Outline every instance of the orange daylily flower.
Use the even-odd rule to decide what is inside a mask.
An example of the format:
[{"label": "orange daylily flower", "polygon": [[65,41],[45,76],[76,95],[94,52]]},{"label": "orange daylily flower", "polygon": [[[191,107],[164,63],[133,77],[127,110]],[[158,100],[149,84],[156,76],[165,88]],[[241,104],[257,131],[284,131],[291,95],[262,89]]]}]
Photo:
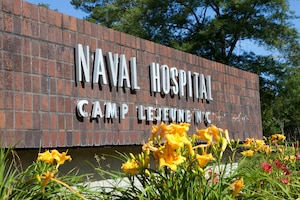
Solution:
[{"label": "orange daylily flower", "polygon": [[51,164],[53,163],[54,159],[52,155],[48,149],[47,151],[46,151],[42,153],[38,153],[38,157],[37,160],[40,161],[45,162]]},{"label": "orange daylily flower", "polygon": [[230,185],[230,189],[233,190],[233,195],[236,196],[241,190],[244,184],[243,179],[244,178],[239,178],[241,179],[236,180]]},{"label": "orange daylily flower", "polygon": [[243,146],[247,147],[251,147],[251,146],[254,142],[254,138],[247,138],[244,142]]},{"label": "orange daylily flower", "polygon": [[158,154],[159,158],[159,167],[161,168],[165,166],[169,167],[172,171],[176,171],[178,165],[182,163],[186,160],[186,158],[177,153],[171,146],[167,145],[165,145],[161,152]]},{"label": "orange daylily flower", "polygon": [[253,150],[249,150],[241,152],[241,154],[247,157],[249,157],[253,156],[254,152]]},{"label": "orange daylily flower", "polygon": [[138,168],[139,170],[139,165],[137,161],[132,159],[131,160],[127,160],[127,162],[122,164],[121,168],[125,173],[125,174],[129,175],[127,174],[133,175],[137,174]]},{"label": "orange daylily flower", "polygon": [[198,136],[196,136],[197,139],[204,140],[208,142],[209,143],[213,142],[212,141],[212,136],[209,132],[209,130],[207,127],[206,129],[196,130],[196,131],[198,134]]},{"label": "orange daylily flower", "polygon": [[211,153],[210,154],[206,154],[202,155],[196,154],[196,158],[201,168],[205,167],[208,163],[210,161],[215,160]]}]

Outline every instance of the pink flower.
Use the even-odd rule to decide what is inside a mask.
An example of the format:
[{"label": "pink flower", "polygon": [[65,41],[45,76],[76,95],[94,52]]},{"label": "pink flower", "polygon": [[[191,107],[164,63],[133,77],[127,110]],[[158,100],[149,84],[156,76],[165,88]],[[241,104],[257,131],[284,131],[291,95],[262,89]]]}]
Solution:
[{"label": "pink flower", "polygon": [[300,153],[297,153],[296,156],[296,160],[299,161],[300,161]]},{"label": "pink flower", "polygon": [[291,172],[286,168],[288,167],[280,162],[281,161],[275,160],[274,163],[275,164],[277,168],[281,168],[284,175],[289,175]]},{"label": "pink flower", "polygon": [[275,167],[282,168],[283,165],[280,161],[276,160],[275,159],[274,164],[277,166]]},{"label": "pink flower", "polygon": [[284,183],[286,186],[289,182],[289,180],[286,176],[286,178],[282,178],[280,179],[282,183]]},{"label": "pink flower", "polygon": [[291,172],[287,169],[286,165],[283,165],[281,168],[284,175],[289,175]]},{"label": "pink flower", "polygon": [[271,173],[272,171],[272,165],[266,162],[262,162],[262,167],[265,172]]}]

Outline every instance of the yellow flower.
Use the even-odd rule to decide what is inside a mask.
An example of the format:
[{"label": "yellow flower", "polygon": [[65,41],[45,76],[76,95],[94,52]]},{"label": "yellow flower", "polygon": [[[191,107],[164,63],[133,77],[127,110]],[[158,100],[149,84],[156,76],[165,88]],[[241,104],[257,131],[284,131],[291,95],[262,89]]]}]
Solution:
[{"label": "yellow flower", "polygon": [[196,154],[196,158],[201,168],[205,167],[208,163],[210,161],[215,160],[212,155],[211,152],[210,154],[206,154],[202,155]]},{"label": "yellow flower", "polygon": [[283,141],[287,138],[282,134],[274,134],[272,135],[271,136],[271,140],[274,142],[279,141]]},{"label": "yellow flower", "polygon": [[45,179],[43,181],[42,183],[42,186],[46,186],[50,180],[54,177],[54,173],[52,172],[47,172],[46,171],[45,176],[40,177]]},{"label": "yellow flower", "polygon": [[176,171],[178,165],[179,165],[185,161],[186,159],[186,158],[182,156],[178,153],[170,146],[166,144],[157,155],[159,160],[159,167],[161,168],[165,166],[169,167],[172,171]]},{"label": "yellow flower", "polygon": [[172,149],[176,149],[184,147],[184,145],[186,145],[190,154],[193,155],[194,155],[194,153],[192,145],[190,140],[185,135],[181,136],[178,134],[166,134],[165,137],[167,141],[167,143]]},{"label": "yellow flower", "polygon": [[189,129],[189,126],[191,126],[187,123],[181,123],[177,124],[175,123],[171,123],[169,126],[171,130],[170,132],[173,134],[179,134],[181,136],[185,136]]},{"label": "yellow flower", "polygon": [[213,142],[212,141],[212,136],[209,132],[209,129],[207,128],[205,129],[197,130],[195,131],[199,134],[198,135],[196,138],[198,139],[207,141],[209,143]]},{"label": "yellow flower", "polygon": [[266,143],[262,140],[255,140],[256,150],[260,150],[262,147],[263,149],[263,147],[265,144]]},{"label": "yellow flower", "polygon": [[221,143],[221,152],[224,152],[226,149],[228,144],[228,140],[227,139],[222,137],[220,141]]},{"label": "yellow flower", "polygon": [[170,147],[174,149],[181,148],[185,145],[184,144],[182,140],[183,140],[181,136],[177,134],[173,135],[175,134],[166,134],[165,137],[167,140],[168,145],[172,146]]},{"label": "yellow flower", "polygon": [[67,156],[66,154],[68,153],[66,152],[59,153],[57,150],[53,150],[53,151],[50,152],[53,153],[53,156],[56,161],[57,165],[57,167],[60,165],[64,164],[66,160],[70,161],[72,160],[71,156]]},{"label": "yellow flower", "polygon": [[241,154],[247,157],[249,157],[253,156],[254,152],[253,150],[249,150],[241,152]]},{"label": "yellow flower", "polygon": [[48,149],[47,151],[46,151],[43,153],[38,153],[38,157],[37,160],[40,161],[45,162],[51,164],[53,163],[54,159],[52,155]]},{"label": "yellow flower", "polygon": [[121,168],[125,173],[125,174],[129,175],[128,174],[134,175],[137,174],[138,168],[139,170],[139,165],[137,161],[132,159],[131,160],[127,160],[127,162],[122,164]]},{"label": "yellow flower", "polygon": [[39,174],[37,174],[36,177],[38,182],[41,183],[41,178]]},{"label": "yellow flower", "polygon": [[152,132],[151,130],[152,134],[152,137],[155,138],[157,133],[159,132],[159,127],[157,125],[153,125],[155,126],[152,126]]},{"label": "yellow flower", "polygon": [[284,158],[284,160],[289,161],[295,161],[296,159],[297,158],[293,155],[288,156],[290,155],[286,155]]},{"label": "yellow flower", "polygon": [[243,146],[247,147],[251,147],[254,142],[254,138],[247,138],[244,142]]},{"label": "yellow flower", "polygon": [[230,143],[230,140],[228,131],[227,128],[224,132],[224,135],[228,143]]},{"label": "yellow flower", "polygon": [[244,178],[241,178],[236,180],[230,185],[230,189],[233,190],[233,195],[236,196],[241,190],[244,184],[243,179]]},{"label": "yellow flower", "polygon": [[219,128],[218,129],[215,125],[211,125],[211,127],[209,127],[209,132],[212,136],[215,141],[219,141],[220,136],[220,132],[223,132],[223,130]]},{"label": "yellow flower", "polygon": [[277,138],[279,141],[283,141],[287,138],[282,134],[278,134],[277,137]]},{"label": "yellow flower", "polygon": [[263,151],[267,154],[269,155],[272,151],[272,148],[268,145],[264,145],[263,147]]}]

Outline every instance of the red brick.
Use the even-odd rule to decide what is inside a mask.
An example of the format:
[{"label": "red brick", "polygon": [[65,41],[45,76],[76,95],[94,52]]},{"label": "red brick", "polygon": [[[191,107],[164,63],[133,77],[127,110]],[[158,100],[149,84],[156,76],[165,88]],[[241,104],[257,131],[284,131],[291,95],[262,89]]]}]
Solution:
[{"label": "red brick", "polygon": [[16,148],[23,148],[25,147],[25,143],[24,141],[25,135],[24,131],[15,131],[15,143],[16,145],[17,143]]},{"label": "red brick", "polygon": [[46,24],[48,16],[47,15],[47,11],[48,9],[44,7],[40,6],[38,6],[39,12],[39,18],[40,22],[45,22]]},{"label": "red brick", "polygon": [[58,135],[58,146],[63,147],[67,146],[66,145],[66,133],[63,131],[59,131],[57,135]]},{"label": "red brick", "polygon": [[[56,37],[56,41],[55,39],[56,43],[62,43],[63,33],[61,29],[56,28],[55,31],[55,33],[54,33]],[[59,55],[57,56],[62,56],[60,55]]]},{"label": "red brick", "polygon": [[94,144],[94,136],[93,132],[88,132],[87,138],[88,142],[87,140],[88,144],[88,146],[93,146]]},{"label": "red brick", "polygon": [[53,112],[57,112],[57,97],[53,96],[50,96],[50,111]]},{"label": "red brick", "polygon": [[31,36],[34,38],[39,38],[40,36],[40,28],[38,22],[34,21],[32,21],[31,24]]},{"label": "red brick", "polygon": [[15,143],[14,131],[6,131],[5,135],[6,137],[5,138],[6,142],[6,146],[8,147],[12,147],[16,144]]},{"label": "red brick", "polygon": [[56,17],[55,15],[56,22],[55,25],[60,28],[61,26],[62,28],[62,22],[63,14],[58,12],[55,12]]},{"label": "red brick", "polygon": [[68,18],[69,24],[68,25],[70,26],[70,30],[76,32],[77,30],[77,19],[73,17],[67,16],[65,17]]},{"label": "red brick", "polygon": [[70,29],[70,16],[66,15],[67,14],[62,14],[62,27],[65,29]]},{"label": "red brick", "polygon": [[58,116],[57,114],[58,122],[58,129],[63,130],[65,130],[65,115],[63,115],[59,114]]},{"label": "red brick", "polygon": [[3,11],[5,11],[11,13],[13,10],[13,1],[9,0],[3,0],[2,3],[2,7]]},{"label": "red brick", "polygon": [[14,108],[13,107],[14,97],[12,92],[5,92],[5,104],[4,104],[6,109],[10,110]]},{"label": "red brick", "polygon": [[76,25],[77,33],[84,33],[84,21],[82,20],[78,20],[80,19],[76,20]]},{"label": "red brick", "polygon": [[7,90],[13,90],[14,88],[14,77],[13,73],[9,72],[5,72],[4,75],[5,75],[4,78],[4,85],[5,83],[4,88]]},{"label": "red brick", "polygon": [[32,94],[24,94],[24,110],[31,111],[32,111],[33,107],[33,98]]},{"label": "red brick", "polygon": [[[48,40],[51,42],[56,42],[56,27],[52,26],[49,26],[48,29]],[[49,52],[53,51],[53,48],[49,47]],[[49,58],[51,58],[50,56]]]},{"label": "red brick", "polygon": [[36,93],[40,93],[41,89],[41,82],[40,77],[35,76],[37,77],[32,77],[33,92]]},{"label": "red brick", "polygon": [[[41,103],[40,99],[40,95],[33,95],[33,111],[41,111],[40,108]],[[40,119],[39,122],[40,124]]]},{"label": "red brick", "polygon": [[84,25],[84,33],[87,35],[91,35],[91,24],[92,26],[91,22],[89,22],[85,20],[83,21]]},{"label": "red brick", "polygon": [[7,129],[11,129],[15,128],[14,124],[15,124],[14,112],[9,111],[5,111],[5,128]]},{"label": "red brick", "polygon": [[13,13],[16,15],[20,16],[22,11],[22,7],[21,9],[23,1],[21,0],[13,0]]},{"label": "red brick", "polygon": [[76,146],[80,146],[81,144],[81,138],[80,140],[81,136],[81,133],[76,131],[73,133],[73,145]]},{"label": "red brick", "polygon": [[53,146],[51,144],[51,133],[48,131],[44,131],[43,129],[42,135],[43,141],[42,139],[43,143],[42,141],[42,146],[45,148]]},{"label": "red brick", "polygon": [[50,118],[49,113],[43,113],[41,116],[42,122],[41,123],[43,131],[44,130],[51,130],[49,129],[50,125]]},{"label": "red brick", "polygon": [[1,110],[0,111],[0,129],[4,129],[5,127],[5,112]]},{"label": "red brick", "polygon": [[49,97],[44,95],[42,96],[41,97],[41,111],[49,111]]},{"label": "red brick", "polygon": [[51,134],[51,145],[52,149],[53,147],[57,147],[58,145],[58,138],[57,131],[52,131]]},{"label": "red brick", "polygon": [[32,83],[31,78],[31,76],[29,75],[24,74],[23,77],[23,84],[24,92],[31,92],[32,90],[31,81]]},{"label": "red brick", "polygon": [[55,130],[57,130],[57,118],[56,114],[50,114],[50,122],[49,120],[50,125],[50,129]]},{"label": "red brick", "polygon": [[22,31],[23,29],[22,34],[26,36],[31,36],[31,24],[30,20],[28,20],[24,19],[22,25]]},{"label": "red brick", "polygon": [[19,93],[15,93],[14,96],[14,109],[17,110],[23,110],[23,94]]},{"label": "red brick", "polygon": [[[0,98],[1,96],[0,101],[0,109],[4,108],[5,107],[4,102],[5,104],[5,99],[3,98],[5,93],[6,92],[4,92],[0,90]],[[1,75],[0,77],[1,79]]]},{"label": "red brick", "polygon": [[28,112],[24,112],[26,113],[23,113],[23,128],[28,129],[32,129],[33,125],[33,118],[32,113]]}]

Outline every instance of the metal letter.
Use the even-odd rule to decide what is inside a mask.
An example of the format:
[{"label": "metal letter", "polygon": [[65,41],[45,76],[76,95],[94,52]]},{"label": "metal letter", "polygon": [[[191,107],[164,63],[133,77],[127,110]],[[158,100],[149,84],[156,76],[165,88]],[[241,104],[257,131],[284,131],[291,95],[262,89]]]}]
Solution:
[{"label": "metal letter", "polygon": [[105,117],[108,118],[117,118],[117,108],[116,103],[107,102],[105,105]]},{"label": "metal letter", "polygon": [[150,66],[150,74],[151,90],[153,92],[160,92],[160,75],[159,64],[157,63],[152,62]]},{"label": "metal letter", "polygon": [[135,57],[131,57],[130,60],[131,77],[131,89],[134,90],[139,90],[140,88],[137,83],[137,74],[136,63],[136,59]]},{"label": "metal letter", "polygon": [[100,105],[99,101],[95,101],[94,103],[93,101],[92,116],[90,117],[95,118],[97,118],[98,114],[99,115],[101,119],[103,116],[103,115]]},{"label": "metal letter", "polygon": [[[89,53],[89,46],[85,46],[83,51],[83,48],[81,44],[77,44],[75,50],[76,69],[77,81],[83,81],[82,79],[83,74],[84,75],[84,78],[86,82],[90,82],[90,70]],[[82,68],[83,69],[83,73],[82,75]]]},{"label": "metal letter", "polygon": [[117,82],[118,78],[117,80],[118,74],[118,54],[114,54],[114,58],[112,57],[112,53],[110,52],[107,53],[108,61],[108,71],[109,75],[110,83],[112,87],[117,87]]},{"label": "metal letter", "polygon": [[94,66],[93,79],[93,83],[98,83],[99,81],[99,76],[103,77],[102,78],[103,84],[107,84],[106,72],[105,69],[104,62],[103,58],[102,49],[96,49]]},{"label": "metal letter", "polygon": [[186,72],[183,70],[179,70],[179,86],[180,96],[185,96],[184,87],[184,85],[185,87],[187,82],[186,77]]},{"label": "metal letter", "polygon": [[160,67],[161,73],[162,89],[163,93],[165,94],[169,94],[170,88],[170,78],[169,69],[167,65],[163,65]]},{"label": "metal letter", "polygon": [[120,57],[120,64],[119,68],[120,66],[119,73],[119,87],[123,87],[124,83],[124,79],[126,82],[126,87],[130,88],[130,80],[128,71],[126,62],[126,58],[124,54],[121,54]]},{"label": "metal letter", "polygon": [[211,90],[211,76],[209,75],[207,76],[206,76],[207,90],[208,96],[208,100],[213,100]]},{"label": "metal letter", "polygon": [[170,79],[171,79],[170,81],[172,93],[176,95],[178,94],[178,83],[177,79],[178,75],[178,70],[174,67],[173,66],[170,70]]},{"label": "metal letter", "polygon": [[88,101],[86,100],[80,100],[79,102],[78,100],[77,107],[77,111],[79,115],[79,116],[84,117],[88,117],[88,113],[84,111],[83,107],[85,106],[83,105],[88,105]]},{"label": "metal letter", "polygon": [[121,119],[125,119],[125,116],[128,112],[128,105],[123,103],[122,102],[120,109],[120,113]]}]

